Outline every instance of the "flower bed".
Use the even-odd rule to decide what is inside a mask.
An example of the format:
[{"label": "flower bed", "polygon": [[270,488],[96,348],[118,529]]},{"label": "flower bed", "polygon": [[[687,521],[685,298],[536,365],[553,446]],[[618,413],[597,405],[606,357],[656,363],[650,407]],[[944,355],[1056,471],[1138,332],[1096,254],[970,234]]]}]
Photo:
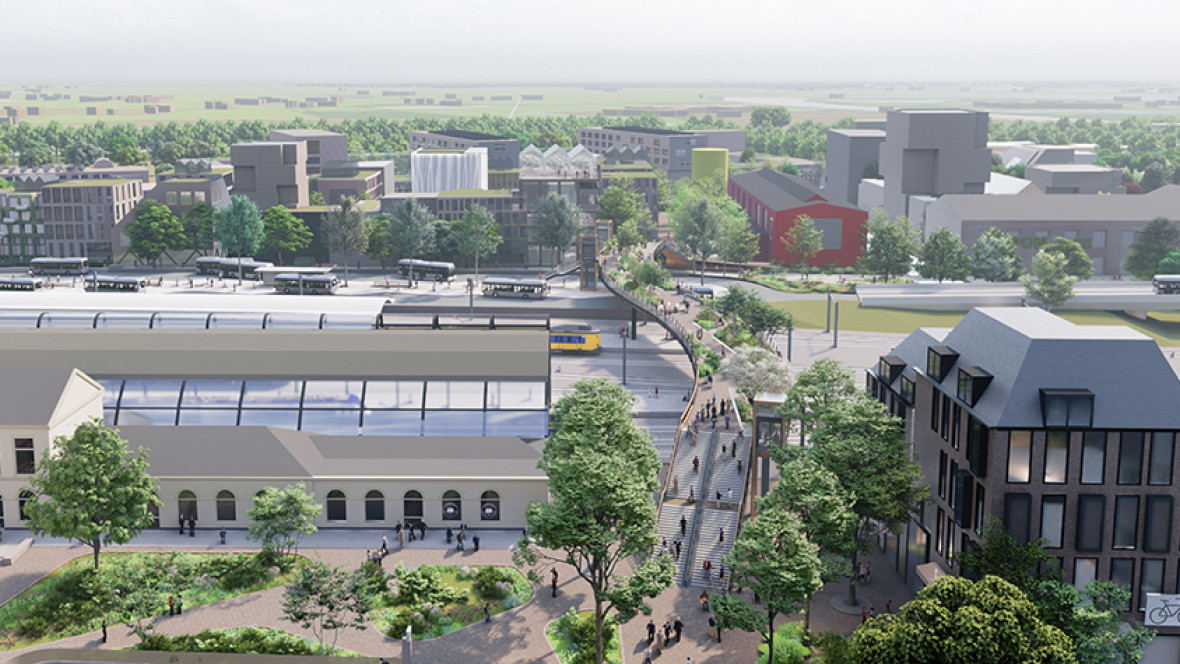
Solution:
[{"label": "flower bed", "polygon": [[273,558],[259,554],[202,554],[174,553],[106,553],[101,555],[99,571],[94,570],[91,555],[71,560],[0,607],[0,649],[19,648],[99,629],[104,620],[111,626],[166,614],[168,597],[177,597],[186,608],[226,599],[287,583],[292,579],[291,571],[305,565],[304,558],[290,558],[279,567]]},{"label": "flower bed", "polygon": [[377,629],[391,638],[401,638],[408,626],[412,627],[414,640],[438,637],[484,619],[483,607],[486,603],[492,616],[530,601],[533,595],[533,586],[524,575],[513,567],[436,565],[407,569],[400,564],[390,574],[380,570],[369,570],[368,582],[375,608],[369,615]]},{"label": "flower bed", "polygon": [[[545,632],[547,640],[562,664],[593,664],[596,655],[595,638],[595,620],[593,611],[575,612],[572,607],[565,615],[547,626]],[[608,616],[604,624],[604,660],[609,664],[622,664],[622,646],[619,628],[613,617]]]},{"label": "flower bed", "polygon": [[[286,655],[320,655],[320,644],[313,639],[292,634],[280,629],[251,627],[218,630],[206,630],[194,635],[179,635],[172,637],[161,634],[152,634],[135,646],[131,650],[177,652],[199,652]],[[337,648],[326,650],[321,654],[336,657],[366,657],[354,651]]]}]

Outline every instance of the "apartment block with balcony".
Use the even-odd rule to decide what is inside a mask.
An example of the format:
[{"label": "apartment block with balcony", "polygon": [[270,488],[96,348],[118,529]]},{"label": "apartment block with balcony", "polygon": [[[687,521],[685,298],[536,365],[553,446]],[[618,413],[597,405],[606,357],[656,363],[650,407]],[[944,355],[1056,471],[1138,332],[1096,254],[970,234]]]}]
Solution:
[{"label": "apartment block with balcony", "polygon": [[45,255],[45,231],[42,213],[38,200],[39,194],[27,192],[0,192],[0,266],[27,264],[31,259]]}]

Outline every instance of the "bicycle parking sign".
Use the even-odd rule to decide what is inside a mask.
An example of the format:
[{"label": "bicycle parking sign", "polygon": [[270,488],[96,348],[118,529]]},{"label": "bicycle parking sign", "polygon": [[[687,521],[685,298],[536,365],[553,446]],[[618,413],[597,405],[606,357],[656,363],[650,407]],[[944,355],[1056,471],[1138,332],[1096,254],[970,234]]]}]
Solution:
[{"label": "bicycle parking sign", "polygon": [[1146,597],[1145,616],[1145,625],[1153,627],[1170,626],[1180,626],[1180,595],[1168,594],[1148,593]]}]

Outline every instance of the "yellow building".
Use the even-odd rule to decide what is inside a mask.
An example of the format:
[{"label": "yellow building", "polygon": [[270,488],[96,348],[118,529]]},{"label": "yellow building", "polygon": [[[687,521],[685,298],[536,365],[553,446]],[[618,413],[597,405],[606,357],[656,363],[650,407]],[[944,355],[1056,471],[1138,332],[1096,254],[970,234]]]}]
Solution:
[{"label": "yellow building", "polygon": [[728,176],[729,153],[727,149],[721,148],[694,148],[692,152],[691,165],[691,178],[695,181],[720,174],[721,182],[727,182]]}]

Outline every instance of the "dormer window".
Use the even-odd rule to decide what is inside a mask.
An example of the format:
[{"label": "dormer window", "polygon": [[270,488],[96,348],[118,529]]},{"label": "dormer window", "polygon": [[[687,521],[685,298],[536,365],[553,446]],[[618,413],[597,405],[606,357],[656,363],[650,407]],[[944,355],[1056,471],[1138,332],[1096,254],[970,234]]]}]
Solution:
[{"label": "dormer window", "polygon": [[959,369],[957,391],[957,398],[972,408],[976,405],[993,378],[991,374],[978,367],[968,366]]},{"label": "dormer window", "polygon": [[948,376],[953,366],[960,355],[947,346],[932,346],[928,348],[927,367],[926,373],[934,382],[941,383]]},{"label": "dormer window", "polygon": [[907,365],[905,361],[896,356],[889,355],[887,356],[882,356],[879,361],[878,372],[878,378],[887,384],[892,385],[905,369]]},{"label": "dormer window", "polygon": [[1090,390],[1070,389],[1047,389],[1041,388],[1040,397],[1044,426],[1048,428],[1092,428],[1094,394]]}]

